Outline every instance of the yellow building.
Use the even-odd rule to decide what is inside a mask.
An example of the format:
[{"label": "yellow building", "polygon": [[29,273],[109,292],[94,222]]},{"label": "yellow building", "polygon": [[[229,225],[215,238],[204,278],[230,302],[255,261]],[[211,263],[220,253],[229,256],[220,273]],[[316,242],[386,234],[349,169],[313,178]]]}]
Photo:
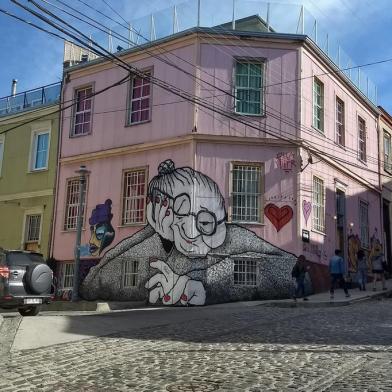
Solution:
[{"label": "yellow building", "polygon": [[38,251],[48,258],[50,249],[52,219],[53,215],[59,128],[59,104],[61,88],[61,84],[57,83],[17,94],[14,92],[11,96],[0,98],[0,247],[7,249],[20,249]]}]

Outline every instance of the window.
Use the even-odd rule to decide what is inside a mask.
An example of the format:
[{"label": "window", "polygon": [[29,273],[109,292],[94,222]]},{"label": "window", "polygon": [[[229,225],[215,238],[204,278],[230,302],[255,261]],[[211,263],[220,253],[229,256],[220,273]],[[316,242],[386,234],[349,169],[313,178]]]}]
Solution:
[{"label": "window", "polygon": [[383,137],[384,145],[384,170],[387,171],[391,171],[391,136],[388,132],[384,131],[384,139]]},{"label": "window", "polygon": [[237,60],[235,66],[235,112],[240,114],[253,115],[263,115],[264,113],[263,85],[264,73],[264,64],[260,62]]},{"label": "window", "polygon": [[34,215],[27,215],[26,218],[26,242],[39,242],[40,238],[41,220],[41,216],[40,214],[36,214]]},{"label": "window", "polygon": [[345,109],[344,102],[338,98],[336,98],[336,137],[335,142],[343,147],[345,143]]},{"label": "window", "polygon": [[313,177],[313,228],[318,231],[323,232],[325,231],[325,194],[324,181],[317,177]]},{"label": "window", "polygon": [[146,73],[146,79],[138,76],[133,77],[131,83],[130,100],[129,119],[129,123],[133,124],[145,122],[150,120],[151,114],[151,84],[150,80],[151,72]]},{"label": "window", "polygon": [[75,90],[75,101],[74,124],[73,129],[72,136],[77,136],[89,134],[91,131],[92,107],[92,86],[91,86]]},{"label": "window", "polygon": [[262,169],[261,165],[253,164],[233,164],[232,171],[232,221],[247,222],[253,222],[257,223],[262,221]]},{"label": "window", "polygon": [[[65,216],[64,229],[65,231],[70,230],[75,230],[77,227],[77,223],[79,211],[79,203],[80,183],[79,178],[76,178],[67,180],[66,191],[66,199]],[[82,224],[83,226],[83,221],[85,206],[85,196],[84,201],[82,213]]]},{"label": "window", "polygon": [[138,261],[132,260],[126,260],[123,265],[123,278],[122,285],[123,283],[123,288],[128,288],[137,286],[138,282],[138,273],[139,265]]},{"label": "window", "polygon": [[146,188],[146,169],[141,170],[133,170],[124,172],[123,189],[123,199],[122,224],[125,225],[130,224],[145,223],[145,210]]},{"label": "window", "polygon": [[4,154],[4,135],[0,135],[0,176],[1,178],[2,170],[2,166]]},{"label": "window", "polygon": [[364,202],[365,201],[360,200],[359,207],[359,213],[360,231],[360,235],[361,245],[364,249],[369,247],[369,229],[368,208],[368,203]]},{"label": "window", "polygon": [[366,162],[366,125],[365,120],[360,117],[358,117],[358,138],[359,142],[358,146],[359,150],[359,159],[364,162]]},{"label": "window", "polygon": [[318,79],[314,77],[313,86],[313,127],[321,131],[324,131],[324,86],[322,82]]},{"label": "window", "polygon": [[257,270],[256,261],[252,260],[234,260],[234,285],[252,286],[256,286],[257,282]]},{"label": "window", "polygon": [[67,290],[73,289],[74,269],[74,264],[72,263],[63,263],[62,266],[62,280],[61,278],[62,285],[62,289]]},{"label": "window", "polygon": [[32,159],[31,170],[40,170],[48,168],[49,145],[50,133],[47,131],[44,132],[38,132],[34,134],[33,138],[32,149],[33,149],[32,154]]}]

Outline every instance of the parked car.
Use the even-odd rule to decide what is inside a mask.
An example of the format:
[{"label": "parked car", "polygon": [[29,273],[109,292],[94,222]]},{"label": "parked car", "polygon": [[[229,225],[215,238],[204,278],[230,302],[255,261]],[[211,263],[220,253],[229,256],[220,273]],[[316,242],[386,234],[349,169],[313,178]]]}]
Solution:
[{"label": "parked car", "polygon": [[17,309],[22,316],[34,316],[39,313],[41,305],[45,303],[49,303],[51,299],[51,290],[53,278],[52,270],[45,263],[42,255],[38,253],[13,250],[14,251],[0,250],[0,308],[7,309]]}]

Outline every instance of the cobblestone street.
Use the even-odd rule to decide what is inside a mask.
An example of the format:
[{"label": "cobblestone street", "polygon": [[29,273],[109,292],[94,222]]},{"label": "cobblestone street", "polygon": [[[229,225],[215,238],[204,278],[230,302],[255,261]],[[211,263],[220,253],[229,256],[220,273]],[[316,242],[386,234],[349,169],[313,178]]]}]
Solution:
[{"label": "cobblestone street", "polygon": [[2,355],[0,391],[92,391],[271,391],[392,391],[392,299],[387,299],[334,308],[278,308],[259,306],[254,307],[196,308],[179,310],[193,316],[197,312],[201,313],[199,319],[176,321],[173,316],[177,311],[162,311],[162,325],[155,326],[31,350],[17,351]]}]

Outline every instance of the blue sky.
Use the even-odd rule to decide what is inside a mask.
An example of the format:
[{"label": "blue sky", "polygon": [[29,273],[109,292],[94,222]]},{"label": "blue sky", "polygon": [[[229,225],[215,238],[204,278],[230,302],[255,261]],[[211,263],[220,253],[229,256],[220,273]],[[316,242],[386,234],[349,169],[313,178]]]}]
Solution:
[{"label": "blue sky", "polygon": [[[319,35],[326,31],[339,42],[345,53],[358,65],[385,59],[392,58],[392,16],[390,0],[306,0],[302,3],[318,21]],[[18,92],[48,84],[61,80],[63,52],[63,45],[62,41],[14,20],[0,13],[0,51],[3,57],[0,75],[0,97],[10,94],[11,79],[18,78]],[[148,35],[149,16],[150,12],[161,12],[155,16],[158,31],[162,28],[171,28],[171,11],[160,11],[178,4],[178,9],[180,28],[196,24],[196,0],[192,0],[186,5],[182,5],[185,0],[151,0],[147,2],[132,0],[104,0],[109,3],[127,20],[139,20],[135,24],[143,35]],[[363,70],[378,87],[378,102],[392,114],[392,62],[363,68]],[[212,25],[220,23],[231,17],[231,0],[201,0],[203,11],[201,21]],[[298,1],[285,0],[290,4],[289,8],[277,4],[271,6],[271,27],[279,26],[283,23],[295,30],[296,16],[299,12]],[[84,12],[110,27],[126,35],[125,31],[76,0],[63,0],[68,4]],[[255,1],[235,0],[242,5],[238,9],[238,13],[256,13],[259,9],[262,17],[267,8],[260,2]],[[21,10],[8,0],[0,0],[0,7],[31,21],[43,25],[32,16]],[[91,27],[79,24],[68,17],[66,18],[85,32],[106,45],[108,38],[94,31]],[[120,19],[105,5],[103,0],[82,0],[117,20]],[[47,0],[59,6],[65,8],[54,0]],[[307,14],[306,22],[311,25],[311,20]],[[126,46],[114,40],[114,48],[119,44]],[[27,5],[27,0],[18,0]],[[57,13],[61,13],[52,8]]]}]

